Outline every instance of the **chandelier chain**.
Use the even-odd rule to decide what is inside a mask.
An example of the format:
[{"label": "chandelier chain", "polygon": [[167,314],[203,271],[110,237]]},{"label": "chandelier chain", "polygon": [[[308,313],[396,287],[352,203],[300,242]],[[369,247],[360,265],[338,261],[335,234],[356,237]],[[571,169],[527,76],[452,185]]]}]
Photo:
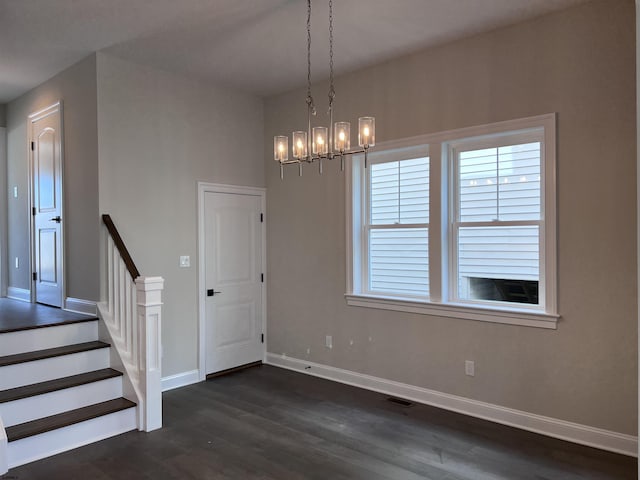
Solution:
[{"label": "chandelier chain", "polygon": [[308,0],[307,19],[307,95],[306,102],[310,111],[312,115],[315,115],[315,107],[314,102],[311,91],[311,0]]},{"label": "chandelier chain", "polygon": [[333,10],[332,6],[333,4],[333,0],[329,0],[329,56],[330,78],[330,85],[328,94],[329,100],[329,106],[331,107],[333,103],[335,97],[334,78],[334,71],[333,48]]}]

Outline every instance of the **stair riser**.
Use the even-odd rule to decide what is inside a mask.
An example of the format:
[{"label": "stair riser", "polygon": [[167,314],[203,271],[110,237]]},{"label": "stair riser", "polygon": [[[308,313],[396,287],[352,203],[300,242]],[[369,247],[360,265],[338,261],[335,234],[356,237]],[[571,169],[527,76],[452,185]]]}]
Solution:
[{"label": "stair riser", "polygon": [[122,377],[115,377],[109,379],[30,397],[0,404],[0,415],[6,426],[11,426],[71,410],[117,398],[122,397]]},{"label": "stair riser", "polygon": [[0,367],[0,390],[8,389],[55,379],[101,369],[109,367],[109,348],[101,348],[93,350],[33,361]]},{"label": "stair riser", "polygon": [[27,352],[93,341],[98,339],[98,321],[92,321],[19,331],[0,334],[0,352],[4,355],[10,355]]},{"label": "stair riser", "polygon": [[136,412],[136,407],[124,410],[66,427],[8,443],[8,461],[9,469],[85,445],[129,431],[137,429]]}]

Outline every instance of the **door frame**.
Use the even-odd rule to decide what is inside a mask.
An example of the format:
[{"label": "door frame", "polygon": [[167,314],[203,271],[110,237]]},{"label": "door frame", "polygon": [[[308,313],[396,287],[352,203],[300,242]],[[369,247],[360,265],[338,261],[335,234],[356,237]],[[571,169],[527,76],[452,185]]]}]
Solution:
[{"label": "door frame", "polygon": [[35,173],[34,168],[34,152],[31,148],[31,142],[36,141],[33,137],[33,123],[51,114],[55,111],[58,110],[60,132],[59,145],[61,184],[61,190],[60,215],[62,218],[60,225],[60,248],[61,278],[61,309],[65,309],[66,299],[66,270],[65,247],[65,234],[64,189],[64,126],[63,103],[61,99],[54,103],[36,112],[29,114],[28,119],[28,139],[27,146],[29,162],[28,197],[29,232],[30,252],[29,258],[30,296],[30,302],[35,304],[36,298],[35,283],[32,276],[35,268],[35,257],[36,253],[35,244],[35,218],[32,213],[34,206],[33,189],[33,185]]},{"label": "door frame", "polygon": [[[266,202],[266,188],[222,184],[203,182],[197,182],[198,206],[198,280],[197,284],[198,292],[198,371],[199,381],[206,380],[206,310],[205,305],[206,297],[205,290],[206,286],[205,271],[205,193],[219,193],[249,195],[259,197],[263,214],[261,241],[261,264],[262,272],[267,276],[266,247]],[[262,345],[263,363],[266,358],[266,342],[267,334],[266,315],[267,283],[263,282],[261,290],[261,308],[262,330],[265,336],[265,341]]]}]

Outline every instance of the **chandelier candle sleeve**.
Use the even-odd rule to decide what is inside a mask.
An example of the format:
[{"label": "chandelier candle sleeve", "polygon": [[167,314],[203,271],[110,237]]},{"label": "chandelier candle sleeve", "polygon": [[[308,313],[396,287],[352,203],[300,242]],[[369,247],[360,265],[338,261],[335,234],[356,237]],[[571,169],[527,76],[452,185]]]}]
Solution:
[{"label": "chandelier candle sleeve", "polygon": [[307,140],[307,132],[301,131],[295,131],[292,135],[292,143],[293,157],[299,160],[305,159],[308,155]]},{"label": "chandelier candle sleeve", "polygon": [[359,146],[365,148],[371,147],[375,145],[375,117],[359,117]]},{"label": "chandelier candle sleeve", "polygon": [[340,153],[344,153],[350,149],[350,122],[336,122],[334,126],[334,150]]},{"label": "chandelier candle sleeve", "polygon": [[328,146],[327,133],[327,127],[313,127],[313,136],[312,153],[315,155],[326,155]]},{"label": "chandelier candle sleeve", "polygon": [[288,138],[285,136],[274,136],[274,160],[278,161],[281,163],[288,161]]}]

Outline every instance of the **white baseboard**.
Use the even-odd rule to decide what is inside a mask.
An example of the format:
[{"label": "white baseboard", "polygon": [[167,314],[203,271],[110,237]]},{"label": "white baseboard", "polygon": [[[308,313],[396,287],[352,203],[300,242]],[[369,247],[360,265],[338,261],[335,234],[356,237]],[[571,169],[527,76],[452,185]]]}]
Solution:
[{"label": "white baseboard", "polygon": [[64,304],[64,310],[95,316],[97,315],[97,309],[96,302],[70,297],[66,297]]},{"label": "white baseboard", "polygon": [[471,399],[432,390],[338,368],[274,354],[267,352],[266,363],[272,365],[397,397],[429,405],[510,426],[564,440],[634,457],[638,457],[638,438],[633,436],[508,408]]},{"label": "white baseboard", "polygon": [[14,287],[7,287],[7,297],[16,300],[27,302],[31,302],[31,295],[30,290]]},{"label": "white baseboard", "polygon": [[161,379],[161,388],[163,392],[196,383],[200,382],[199,373],[198,369],[190,371],[184,372],[177,374],[168,376]]}]

